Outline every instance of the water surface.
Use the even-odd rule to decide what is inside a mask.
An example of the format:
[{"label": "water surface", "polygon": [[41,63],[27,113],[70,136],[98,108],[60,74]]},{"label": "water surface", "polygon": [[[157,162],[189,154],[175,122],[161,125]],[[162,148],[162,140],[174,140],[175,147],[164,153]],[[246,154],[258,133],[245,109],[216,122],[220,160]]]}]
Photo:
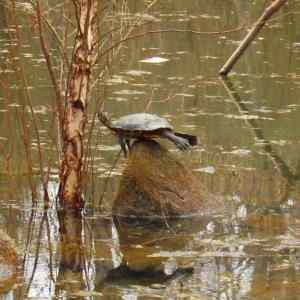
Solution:
[{"label": "water surface", "polygon": [[[179,130],[197,135],[202,143],[187,153],[181,153],[168,142],[160,141],[189,165],[209,192],[224,200],[227,210],[191,224],[186,219],[179,229],[164,228],[158,232],[141,228],[130,229],[126,234],[139,237],[129,245],[120,245],[117,231],[109,216],[111,205],[125,161],[122,157],[116,162],[120,150],[114,137],[98,123],[92,140],[93,167],[88,173],[86,183],[86,204],[85,215],[82,221],[70,218],[75,233],[83,231],[82,241],[77,241],[84,250],[80,272],[67,264],[67,258],[59,256],[60,238],[55,202],[58,184],[58,154],[56,140],[56,123],[53,118],[52,101],[54,95],[36,36],[32,32],[29,16],[20,18],[23,43],[16,48],[15,28],[10,26],[9,15],[5,9],[1,10],[0,37],[0,183],[0,228],[14,240],[20,255],[20,275],[14,287],[3,299],[23,299],[24,292],[32,299],[191,299],[251,299],[300,300],[300,271],[299,158],[300,132],[299,128],[300,70],[299,1],[290,2],[274,17],[235,67],[228,82],[222,81],[217,74],[222,65],[245,35],[249,26],[258,18],[264,8],[262,1],[166,1],[155,4],[142,18],[153,21],[140,32],[163,30],[126,42],[110,72],[111,76],[95,86],[89,112],[91,117],[95,107],[95,98],[105,100],[105,109],[115,118],[124,114],[146,111],[164,116]],[[194,268],[194,273],[183,273],[171,279],[163,280],[159,277],[109,276],[112,270],[118,267],[124,254],[142,264],[157,263],[168,273],[182,265]],[[39,177],[40,171],[37,132],[42,150],[45,169],[49,171],[50,180],[48,187],[52,205],[45,215],[43,209],[43,189]],[[30,126],[30,148],[33,174],[29,174],[28,159],[22,137],[27,132],[22,125],[22,115],[29,119],[28,95],[31,100],[37,128]],[[144,10],[143,4],[138,1],[128,1],[131,15]],[[38,205],[32,206],[32,190],[34,189]],[[23,66],[23,79],[18,75],[17,68]],[[24,90],[21,84],[25,79],[28,88]]]}]

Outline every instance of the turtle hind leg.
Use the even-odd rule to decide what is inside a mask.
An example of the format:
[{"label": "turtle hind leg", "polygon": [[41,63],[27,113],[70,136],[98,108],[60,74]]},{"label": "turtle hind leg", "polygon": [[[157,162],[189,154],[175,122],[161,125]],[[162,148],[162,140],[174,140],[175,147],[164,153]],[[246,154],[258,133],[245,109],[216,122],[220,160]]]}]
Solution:
[{"label": "turtle hind leg", "polygon": [[187,139],[190,145],[192,146],[196,146],[198,144],[198,140],[197,136],[183,133],[175,132],[174,133],[175,135],[183,138]]},{"label": "turtle hind leg", "polygon": [[191,146],[188,139],[185,138],[177,135],[173,132],[169,130],[164,130],[162,133],[162,137],[164,137],[168,139],[173,142],[176,146],[178,148],[183,151],[188,149]]}]

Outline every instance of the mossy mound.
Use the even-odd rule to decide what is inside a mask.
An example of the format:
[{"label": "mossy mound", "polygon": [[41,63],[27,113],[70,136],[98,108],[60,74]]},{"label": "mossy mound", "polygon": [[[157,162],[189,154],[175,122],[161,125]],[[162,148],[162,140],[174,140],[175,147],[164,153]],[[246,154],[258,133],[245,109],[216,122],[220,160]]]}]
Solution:
[{"label": "mossy mound", "polygon": [[152,221],[156,219],[175,217],[193,214],[200,210],[203,206],[206,193],[200,185],[199,181],[185,163],[180,161],[173,155],[159,144],[152,140],[138,140],[132,147],[128,162],[123,172],[118,192],[113,205],[113,215],[119,218],[121,217],[130,219],[147,219]]}]

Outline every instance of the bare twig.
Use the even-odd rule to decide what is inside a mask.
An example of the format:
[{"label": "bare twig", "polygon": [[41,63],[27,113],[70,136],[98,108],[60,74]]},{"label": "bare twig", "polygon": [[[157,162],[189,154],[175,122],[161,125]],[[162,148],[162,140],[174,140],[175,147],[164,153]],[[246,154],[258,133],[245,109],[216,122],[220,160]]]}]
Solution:
[{"label": "bare twig", "polygon": [[26,295],[27,295],[29,291],[36,272],[36,270],[38,263],[40,250],[42,239],[43,225],[45,221],[47,218],[47,211],[45,211],[41,220],[37,240],[37,244],[35,254],[35,259],[33,264],[33,268],[26,291]]}]

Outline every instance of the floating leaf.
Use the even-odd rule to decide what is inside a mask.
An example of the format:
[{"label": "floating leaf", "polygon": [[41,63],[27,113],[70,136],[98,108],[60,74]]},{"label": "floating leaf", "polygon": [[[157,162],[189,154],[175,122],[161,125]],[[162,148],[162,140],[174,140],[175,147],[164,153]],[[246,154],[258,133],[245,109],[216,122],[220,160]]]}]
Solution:
[{"label": "floating leaf", "polygon": [[148,71],[138,70],[130,70],[125,73],[128,75],[129,75],[137,77],[145,75],[151,75],[152,73]]},{"label": "floating leaf", "polygon": [[242,156],[246,156],[250,154],[251,152],[251,150],[245,149],[237,149],[235,150],[234,150],[228,153],[230,153],[236,155]]},{"label": "floating leaf", "polygon": [[126,95],[139,95],[147,93],[145,91],[131,90],[122,90],[114,92],[114,94],[123,95],[121,94]]},{"label": "floating leaf", "polygon": [[142,60],[140,60],[140,62],[147,63],[157,64],[162,63],[170,60],[165,58],[164,58],[156,56],[154,57],[146,58]]},{"label": "floating leaf", "polygon": [[206,166],[208,167],[199,168],[194,170],[194,171],[206,173],[210,174],[214,174],[216,171],[215,167],[211,166]]}]

